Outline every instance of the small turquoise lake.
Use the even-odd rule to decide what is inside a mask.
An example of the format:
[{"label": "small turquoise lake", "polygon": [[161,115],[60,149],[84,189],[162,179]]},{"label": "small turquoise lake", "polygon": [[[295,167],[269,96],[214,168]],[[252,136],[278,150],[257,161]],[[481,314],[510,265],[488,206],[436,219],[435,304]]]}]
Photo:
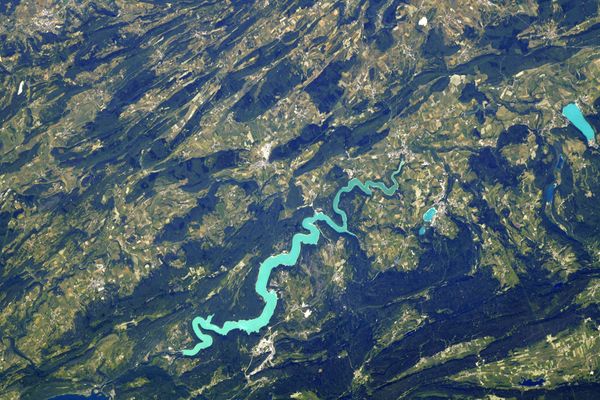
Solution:
[{"label": "small turquoise lake", "polygon": [[437,210],[433,207],[431,207],[425,212],[423,216],[423,220],[428,223],[430,223],[433,219],[437,213]]},{"label": "small turquoise lake", "polygon": [[[424,213],[422,217],[423,221],[427,224],[431,223],[433,219],[436,215],[437,214],[437,210],[433,207],[431,207]],[[422,236],[426,233],[426,229],[427,229],[425,225],[424,225],[422,226],[421,226],[418,232],[418,234]]]}]

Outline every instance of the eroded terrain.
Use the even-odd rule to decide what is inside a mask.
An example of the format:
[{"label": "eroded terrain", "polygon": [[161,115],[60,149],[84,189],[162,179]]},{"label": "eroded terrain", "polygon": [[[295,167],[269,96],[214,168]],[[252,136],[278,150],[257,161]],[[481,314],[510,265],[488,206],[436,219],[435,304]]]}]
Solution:
[{"label": "eroded terrain", "polygon": [[[560,113],[565,104],[576,102],[596,132],[600,132],[600,20],[597,1],[515,2],[354,0],[204,1],[19,1],[0,4],[0,399],[44,399],[60,393],[89,393],[94,387],[117,399],[362,398],[504,398],[572,395],[584,399],[598,392],[600,329],[600,154]],[[304,249],[297,267],[277,270],[270,283],[281,298],[271,325],[255,335],[236,332],[226,337],[215,336],[215,345],[193,358],[182,358],[180,350],[196,343],[190,326],[193,316],[214,314],[217,320],[252,318],[263,308],[253,289],[260,261],[287,248],[302,219],[321,209],[331,214],[331,198],[350,178],[385,180],[402,159],[405,163],[396,197],[352,195],[342,199],[354,237],[335,233],[323,225],[320,245]],[[424,235],[417,234],[429,207],[438,211]],[[557,186],[548,202],[544,190],[554,182]]]}]

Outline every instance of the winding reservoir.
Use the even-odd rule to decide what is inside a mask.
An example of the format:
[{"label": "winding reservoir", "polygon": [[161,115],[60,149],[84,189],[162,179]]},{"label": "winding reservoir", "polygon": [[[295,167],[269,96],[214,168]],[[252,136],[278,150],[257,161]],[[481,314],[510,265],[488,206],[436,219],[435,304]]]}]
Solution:
[{"label": "winding reservoir", "polygon": [[385,183],[368,180],[364,183],[356,178],[351,179],[346,186],[342,187],[336,194],[332,203],[333,210],[341,219],[341,225],[337,223],[329,216],[321,212],[316,212],[313,216],[305,218],[300,225],[309,233],[296,233],[293,237],[290,251],[271,256],[261,263],[255,287],[255,291],[265,303],[263,310],[258,317],[252,319],[232,321],[226,321],[221,327],[212,323],[213,314],[205,318],[200,316],[195,317],[192,322],[193,331],[199,341],[193,348],[182,350],[183,356],[195,356],[202,350],[210,347],[213,343],[213,337],[204,331],[213,332],[224,336],[234,330],[241,330],[249,334],[258,332],[262,328],[268,325],[275,311],[278,299],[276,291],[268,288],[268,284],[272,271],[279,266],[292,266],[296,264],[300,256],[302,245],[316,245],[320,237],[320,231],[317,226],[316,222],[324,222],[337,233],[354,234],[349,231],[347,225],[347,213],[339,207],[341,196],[352,191],[357,188],[367,195],[372,195],[372,189],[377,189],[381,191],[387,196],[391,196],[398,190],[399,186],[396,176],[400,173],[405,162],[401,161],[396,171],[391,174],[392,185],[388,187]]}]

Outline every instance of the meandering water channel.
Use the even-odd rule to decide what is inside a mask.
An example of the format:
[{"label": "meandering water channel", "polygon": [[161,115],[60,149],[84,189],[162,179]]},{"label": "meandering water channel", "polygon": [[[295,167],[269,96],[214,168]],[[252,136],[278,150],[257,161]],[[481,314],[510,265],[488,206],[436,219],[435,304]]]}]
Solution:
[{"label": "meandering water channel", "polygon": [[363,184],[358,178],[351,179],[346,186],[342,187],[336,194],[332,203],[333,210],[341,219],[341,224],[336,223],[332,218],[322,212],[317,212],[313,215],[304,219],[300,225],[309,233],[296,233],[293,237],[290,252],[285,252],[269,257],[260,264],[255,290],[264,303],[264,307],[260,315],[252,319],[232,321],[227,321],[221,326],[212,323],[213,314],[206,317],[197,316],[193,319],[192,324],[193,331],[199,342],[193,348],[182,350],[183,356],[195,356],[202,350],[210,347],[213,343],[213,337],[205,332],[213,332],[224,336],[235,330],[241,330],[249,334],[258,332],[262,328],[268,325],[275,311],[278,299],[276,291],[267,287],[272,271],[279,266],[292,266],[297,263],[303,245],[316,245],[320,237],[320,231],[317,226],[316,222],[323,222],[338,233],[353,235],[348,229],[348,218],[346,212],[338,206],[342,195],[351,192],[357,188],[367,195],[372,195],[372,189],[377,189],[381,191],[387,196],[391,196],[398,190],[399,186],[396,176],[400,173],[405,162],[401,161],[397,169],[391,175],[392,185],[388,187],[385,183],[368,180]]}]

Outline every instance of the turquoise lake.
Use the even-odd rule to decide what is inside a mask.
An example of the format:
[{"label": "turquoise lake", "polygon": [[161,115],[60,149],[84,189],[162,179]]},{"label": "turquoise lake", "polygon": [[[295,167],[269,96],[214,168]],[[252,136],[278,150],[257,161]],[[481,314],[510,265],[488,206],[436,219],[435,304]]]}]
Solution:
[{"label": "turquoise lake", "polygon": [[595,143],[595,133],[593,128],[590,124],[585,118],[578,106],[574,103],[570,103],[564,107],[562,111],[562,115],[566,117],[577,129],[581,131],[587,140],[589,145]]}]

